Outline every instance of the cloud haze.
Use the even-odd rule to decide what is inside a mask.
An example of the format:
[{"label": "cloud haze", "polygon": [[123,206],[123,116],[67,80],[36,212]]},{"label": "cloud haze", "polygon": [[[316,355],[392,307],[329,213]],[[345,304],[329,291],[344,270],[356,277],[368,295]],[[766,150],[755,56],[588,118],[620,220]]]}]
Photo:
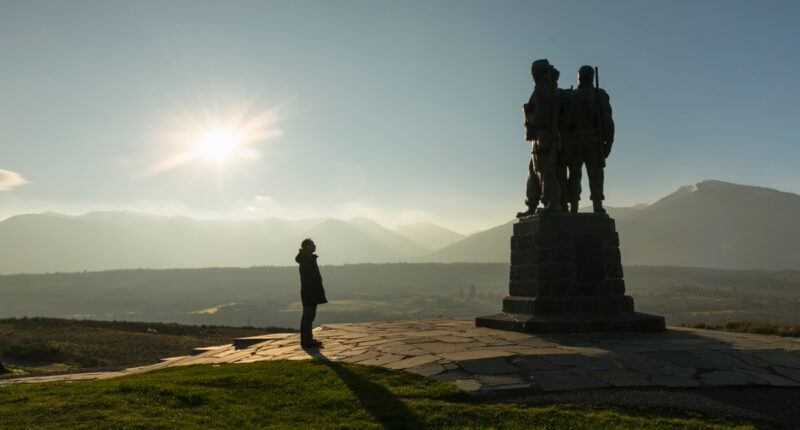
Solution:
[{"label": "cloud haze", "polygon": [[469,222],[456,225],[425,211],[417,209],[404,209],[386,210],[365,202],[355,201],[349,201],[339,205],[325,208],[301,207],[292,207],[278,202],[270,196],[258,195],[249,201],[240,202],[228,213],[219,215],[225,218],[236,219],[261,219],[265,218],[300,219],[329,218],[348,219],[363,217],[371,219],[386,227],[392,228],[400,224],[419,222],[430,222],[445,225],[449,228],[466,231],[471,231],[485,226],[479,223]]},{"label": "cloud haze", "polygon": [[10,190],[15,187],[29,183],[29,181],[22,177],[19,173],[8,170],[0,169],[0,191],[6,191]]}]

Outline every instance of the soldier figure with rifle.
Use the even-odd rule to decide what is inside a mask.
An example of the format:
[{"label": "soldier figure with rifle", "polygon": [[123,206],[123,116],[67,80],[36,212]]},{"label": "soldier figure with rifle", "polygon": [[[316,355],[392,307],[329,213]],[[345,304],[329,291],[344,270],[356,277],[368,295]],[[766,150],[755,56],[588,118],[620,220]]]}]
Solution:
[{"label": "soldier figure with rifle", "polygon": [[579,69],[578,78],[579,84],[577,89],[570,93],[570,109],[569,139],[570,153],[565,161],[569,169],[567,184],[571,212],[577,212],[581,189],[582,164],[585,164],[589,181],[590,195],[595,213],[606,213],[601,204],[604,199],[603,190],[605,159],[609,156],[614,137],[614,125],[608,93],[599,88],[599,75],[596,68],[589,66],[583,66]]},{"label": "soldier figure with rifle", "polygon": [[[561,211],[561,192],[557,168],[561,147],[561,137],[558,129],[561,104],[559,94],[555,87],[555,80],[558,72],[545,58],[533,62],[531,69],[535,87],[528,103],[523,106],[525,117],[525,129],[526,139],[532,142],[532,156],[529,165],[529,173],[527,185],[526,198],[527,211],[518,213],[517,217],[524,217],[537,213]],[[545,206],[537,211],[539,200],[543,202]]]}]

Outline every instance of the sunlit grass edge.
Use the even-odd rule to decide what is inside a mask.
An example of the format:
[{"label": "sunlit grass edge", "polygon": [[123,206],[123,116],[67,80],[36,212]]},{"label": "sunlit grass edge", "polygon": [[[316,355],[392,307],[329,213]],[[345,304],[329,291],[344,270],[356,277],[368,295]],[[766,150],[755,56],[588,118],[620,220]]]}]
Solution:
[{"label": "sunlit grass edge", "polygon": [[0,428],[131,428],[393,428],[516,428],[581,429],[646,428],[650,429],[693,428],[701,429],[756,428],[753,424],[732,422],[695,413],[657,409],[564,405],[533,407],[506,403],[456,390],[452,385],[400,371],[394,371],[379,367],[313,360],[299,361],[268,361],[246,364],[203,365],[171,368],[146,373],[99,381],[48,383],[0,387]]}]

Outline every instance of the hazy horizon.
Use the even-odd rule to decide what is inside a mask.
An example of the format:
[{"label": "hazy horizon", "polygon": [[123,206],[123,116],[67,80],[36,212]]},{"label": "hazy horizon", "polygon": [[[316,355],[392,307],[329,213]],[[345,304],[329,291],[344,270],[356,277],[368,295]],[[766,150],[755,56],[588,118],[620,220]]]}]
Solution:
[{"label": "hazy horizon", "polygon": [[[216,267],[245,267],[265,265],[293,265],[297,246],[303,238],[312,237],[319,245],[320,264],[338,264],[400,262],[508,262],[513,223],[511,219],[469,235],[459,234],[437,224],[412,224],[392,229],[366,217],[343,219],[332,218],[296,219],[268,218],[252,220],[199,220],[187,217],[170,217],[130,211],[106,211],[74,216],[52,214],[20,216],[0,222],[0,236],[6,246],[0,248],[0,273],[28,273],[125,268]],[[796,227],[796,214],[800,213],[800,195],[772,189],[710,180],[680,188],[650,205],[617,208],[607,207],[608,213],[615,221],[625,262],[633,264],[740,269],[795,269],[799,256],[800,231]],[[742,199],[759,208],[761,217],[753,217],[751,207],[741,205]]]},{"label": "hazy horizon", "polygon": [[[42,214],[50,212],[62,215],[77,217],[99,212],[132,212],[147,215],[153,215],[167,217],[185,217],[200,221],[254,221],[265,220],[306,221],[328,219],[334,219],[346,221],[363,218],[373,221],[385,228],[392,230],[405,225],[422,224],[433,224],[464,236],[468,236],[505,223],[514,219],[513,215],[509,214],[505,219],[498,222],[481,225],[469,230],[458,229],[447,223],[428,219],[413,219],[403,222],[386,222],[386,218],[380,216],[379,212],[372,211],[365,214],[355,211],[349,214],[341,213],[331,215],[319,214],[312,214],[302,218],[293,218],[276,214],[244,217],[210,213],[200,214],[177,210],[168,206],[139,208],[133,207],[114,207],[102,205],[96,208],[64,210],[44,209],[39,211],[21,212],[3,216],[0,212],[0,222],[18,215],[31,215]],[[667,194],[654,197],[649,202],[642,202],[627,206],[606,206],[611,209],[640,209],[651,205],[685,187],[695,187],[704,182],[726,182],[713,179],[708,179],[694,184],[685,184]],[[728,183],[736,186],[766,188],[755,185]],[[780,189],[773,190],[793,194],[798,194]],[[582,206],[581,211],[589,211],[590,207]],[[379,215],[375,218],[368,215]]]}]

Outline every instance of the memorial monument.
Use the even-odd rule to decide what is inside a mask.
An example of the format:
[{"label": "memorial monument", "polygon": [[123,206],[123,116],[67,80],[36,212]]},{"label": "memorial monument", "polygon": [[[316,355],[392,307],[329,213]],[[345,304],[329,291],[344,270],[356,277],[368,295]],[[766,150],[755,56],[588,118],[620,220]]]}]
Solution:
[{"label": "memorial monument", "polygon": [[[529,101],[523,108],[526,140],[531,141],[532,149],[525,201],[528,209],[517,214],[518,222],[512,227],[509,295],[503,301],[503,311],[498,314],[476,318],[476,326],[507,330],[535,332],[660,331],[665,329],[664,317],[634,312],[633,298],[625,294],[619,240],[614,221],[603,209],[603,169],[614,139],[614,126],[608,93],[599,88],[598,70],[589,66],[580,67],[578,89],[559,89],[556,84],[560,73],[545,58],[532,63],[531,71],[535,86]],[[585,164],[594,208],[591,213],[578,213],[581,173]]]}]

